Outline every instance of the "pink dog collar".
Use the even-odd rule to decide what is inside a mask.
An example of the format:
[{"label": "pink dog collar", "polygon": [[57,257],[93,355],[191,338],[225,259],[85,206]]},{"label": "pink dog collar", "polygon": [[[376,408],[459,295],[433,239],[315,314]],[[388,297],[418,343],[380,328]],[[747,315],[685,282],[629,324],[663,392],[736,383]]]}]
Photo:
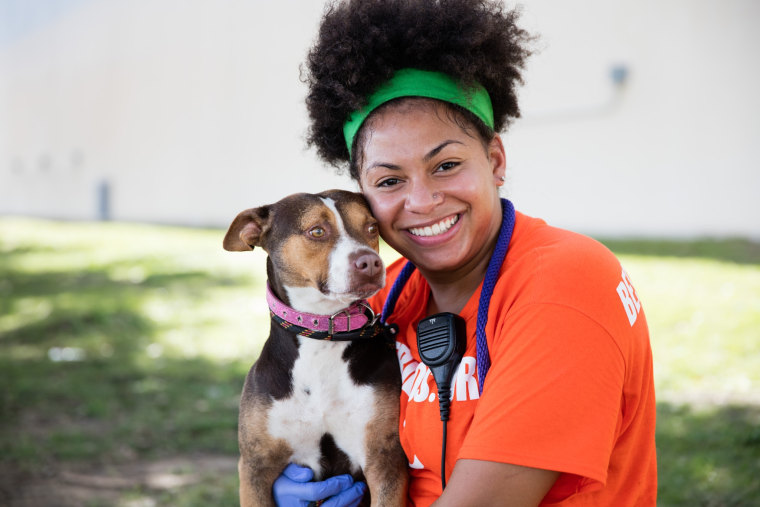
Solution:
[{"label": "pink dog collar", "polygon": [[286,305],[275,296],[267,282],[266,298],[271,312],[281,319],[291,324],[317,332],[322,332],[330,334],[348,332],[359,330],[369,323],[372,318],[367,316],[367,311],[371,316],[375,315],[366,300],[361,300],[354,303],[347,308],[340,310],[332,315],[319,315],[298,311]]}]

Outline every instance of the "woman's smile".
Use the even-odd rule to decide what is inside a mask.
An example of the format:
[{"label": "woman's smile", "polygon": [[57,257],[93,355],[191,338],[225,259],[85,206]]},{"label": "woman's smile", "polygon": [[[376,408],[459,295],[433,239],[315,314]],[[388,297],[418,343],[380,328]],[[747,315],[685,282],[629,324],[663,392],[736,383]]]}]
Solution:
[{"label": "woman's smile", "polygon": [[439,236],[449,231],[459,220],[459,215],[456,214],[435,223],[431,226],[430,225],[417,227],[411,227],[407,230],[413,235],[419,237],[432,237]]}]

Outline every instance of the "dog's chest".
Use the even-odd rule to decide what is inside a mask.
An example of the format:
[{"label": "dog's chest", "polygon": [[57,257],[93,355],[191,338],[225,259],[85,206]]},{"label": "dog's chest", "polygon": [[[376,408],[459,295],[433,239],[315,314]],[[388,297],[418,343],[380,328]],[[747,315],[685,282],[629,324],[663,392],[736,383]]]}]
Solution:
[{"label": "dog's chest", "polygon": [[269,410],[268,431],[273,437],[285,439],[295,451],[291,460],[311,467],[319,475],[320,441],[325,434],[330,434],[339,448],[350,458],[353,469],[363,468],[366,464],[365,437],[367,424],[374,416],[376,391],[370,386],[357,384],[352,380],[347,363],[342,356],[349,342],[331,342],[299,337],[299,354],[292,367],[292,395],[285,399],[275,401]]}]

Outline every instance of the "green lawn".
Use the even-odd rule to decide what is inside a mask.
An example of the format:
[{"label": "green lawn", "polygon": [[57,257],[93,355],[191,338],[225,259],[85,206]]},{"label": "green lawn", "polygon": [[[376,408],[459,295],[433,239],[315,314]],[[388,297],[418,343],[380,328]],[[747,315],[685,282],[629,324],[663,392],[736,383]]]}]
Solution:
[{"label": "green lawn", "polygon": [[[237,502],[235,470],[237,401],[244,376],[268,331],[268,313],[263,297],[264,255],[259,249],[251,254],[229,253],[221,249],[222,231],[117,224],[69,223],[7,218],[0,222],[0,504],[12,504],[12,498],[32,489],[71,492],[72,474],[101,480],[87,498],[71,505],[233,505]],[[651,330],[658,398],[658,434],[660,505],[740,506],[760,502],[760,245],[738,240],[687,242],[619,241],[606,243],[620,256],[643,302]],[[154,471],[124,485],[116,480],[137,465]],[[157,473],[155,467],[169,460],[168,471]],[[200,466],[220,459],[224,466]],[[178,483],[146,479],[170,478]],[[50,505],[68,505],[60,498]]]}]

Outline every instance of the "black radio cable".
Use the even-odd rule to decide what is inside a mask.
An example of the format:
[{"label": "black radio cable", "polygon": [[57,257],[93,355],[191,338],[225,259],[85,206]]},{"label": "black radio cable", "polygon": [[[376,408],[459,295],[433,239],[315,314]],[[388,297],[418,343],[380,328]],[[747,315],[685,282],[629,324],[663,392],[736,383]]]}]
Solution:
[{"label": "black radio cable", "polygon": [[451,395],[451,383],[454,372],[461,361],[464,352],[466,341],[466,326],[463,318],[458,315],[446,312],[433,315],[421,321],[417,327],[417,342],[419,354],[423,363],[430,368],[437,386],[438,391],[439,409],[443,428],[441,464],[441,476],[442,490],[445,489],[445,467],[447,432],[447,422],[449,418]]}]

